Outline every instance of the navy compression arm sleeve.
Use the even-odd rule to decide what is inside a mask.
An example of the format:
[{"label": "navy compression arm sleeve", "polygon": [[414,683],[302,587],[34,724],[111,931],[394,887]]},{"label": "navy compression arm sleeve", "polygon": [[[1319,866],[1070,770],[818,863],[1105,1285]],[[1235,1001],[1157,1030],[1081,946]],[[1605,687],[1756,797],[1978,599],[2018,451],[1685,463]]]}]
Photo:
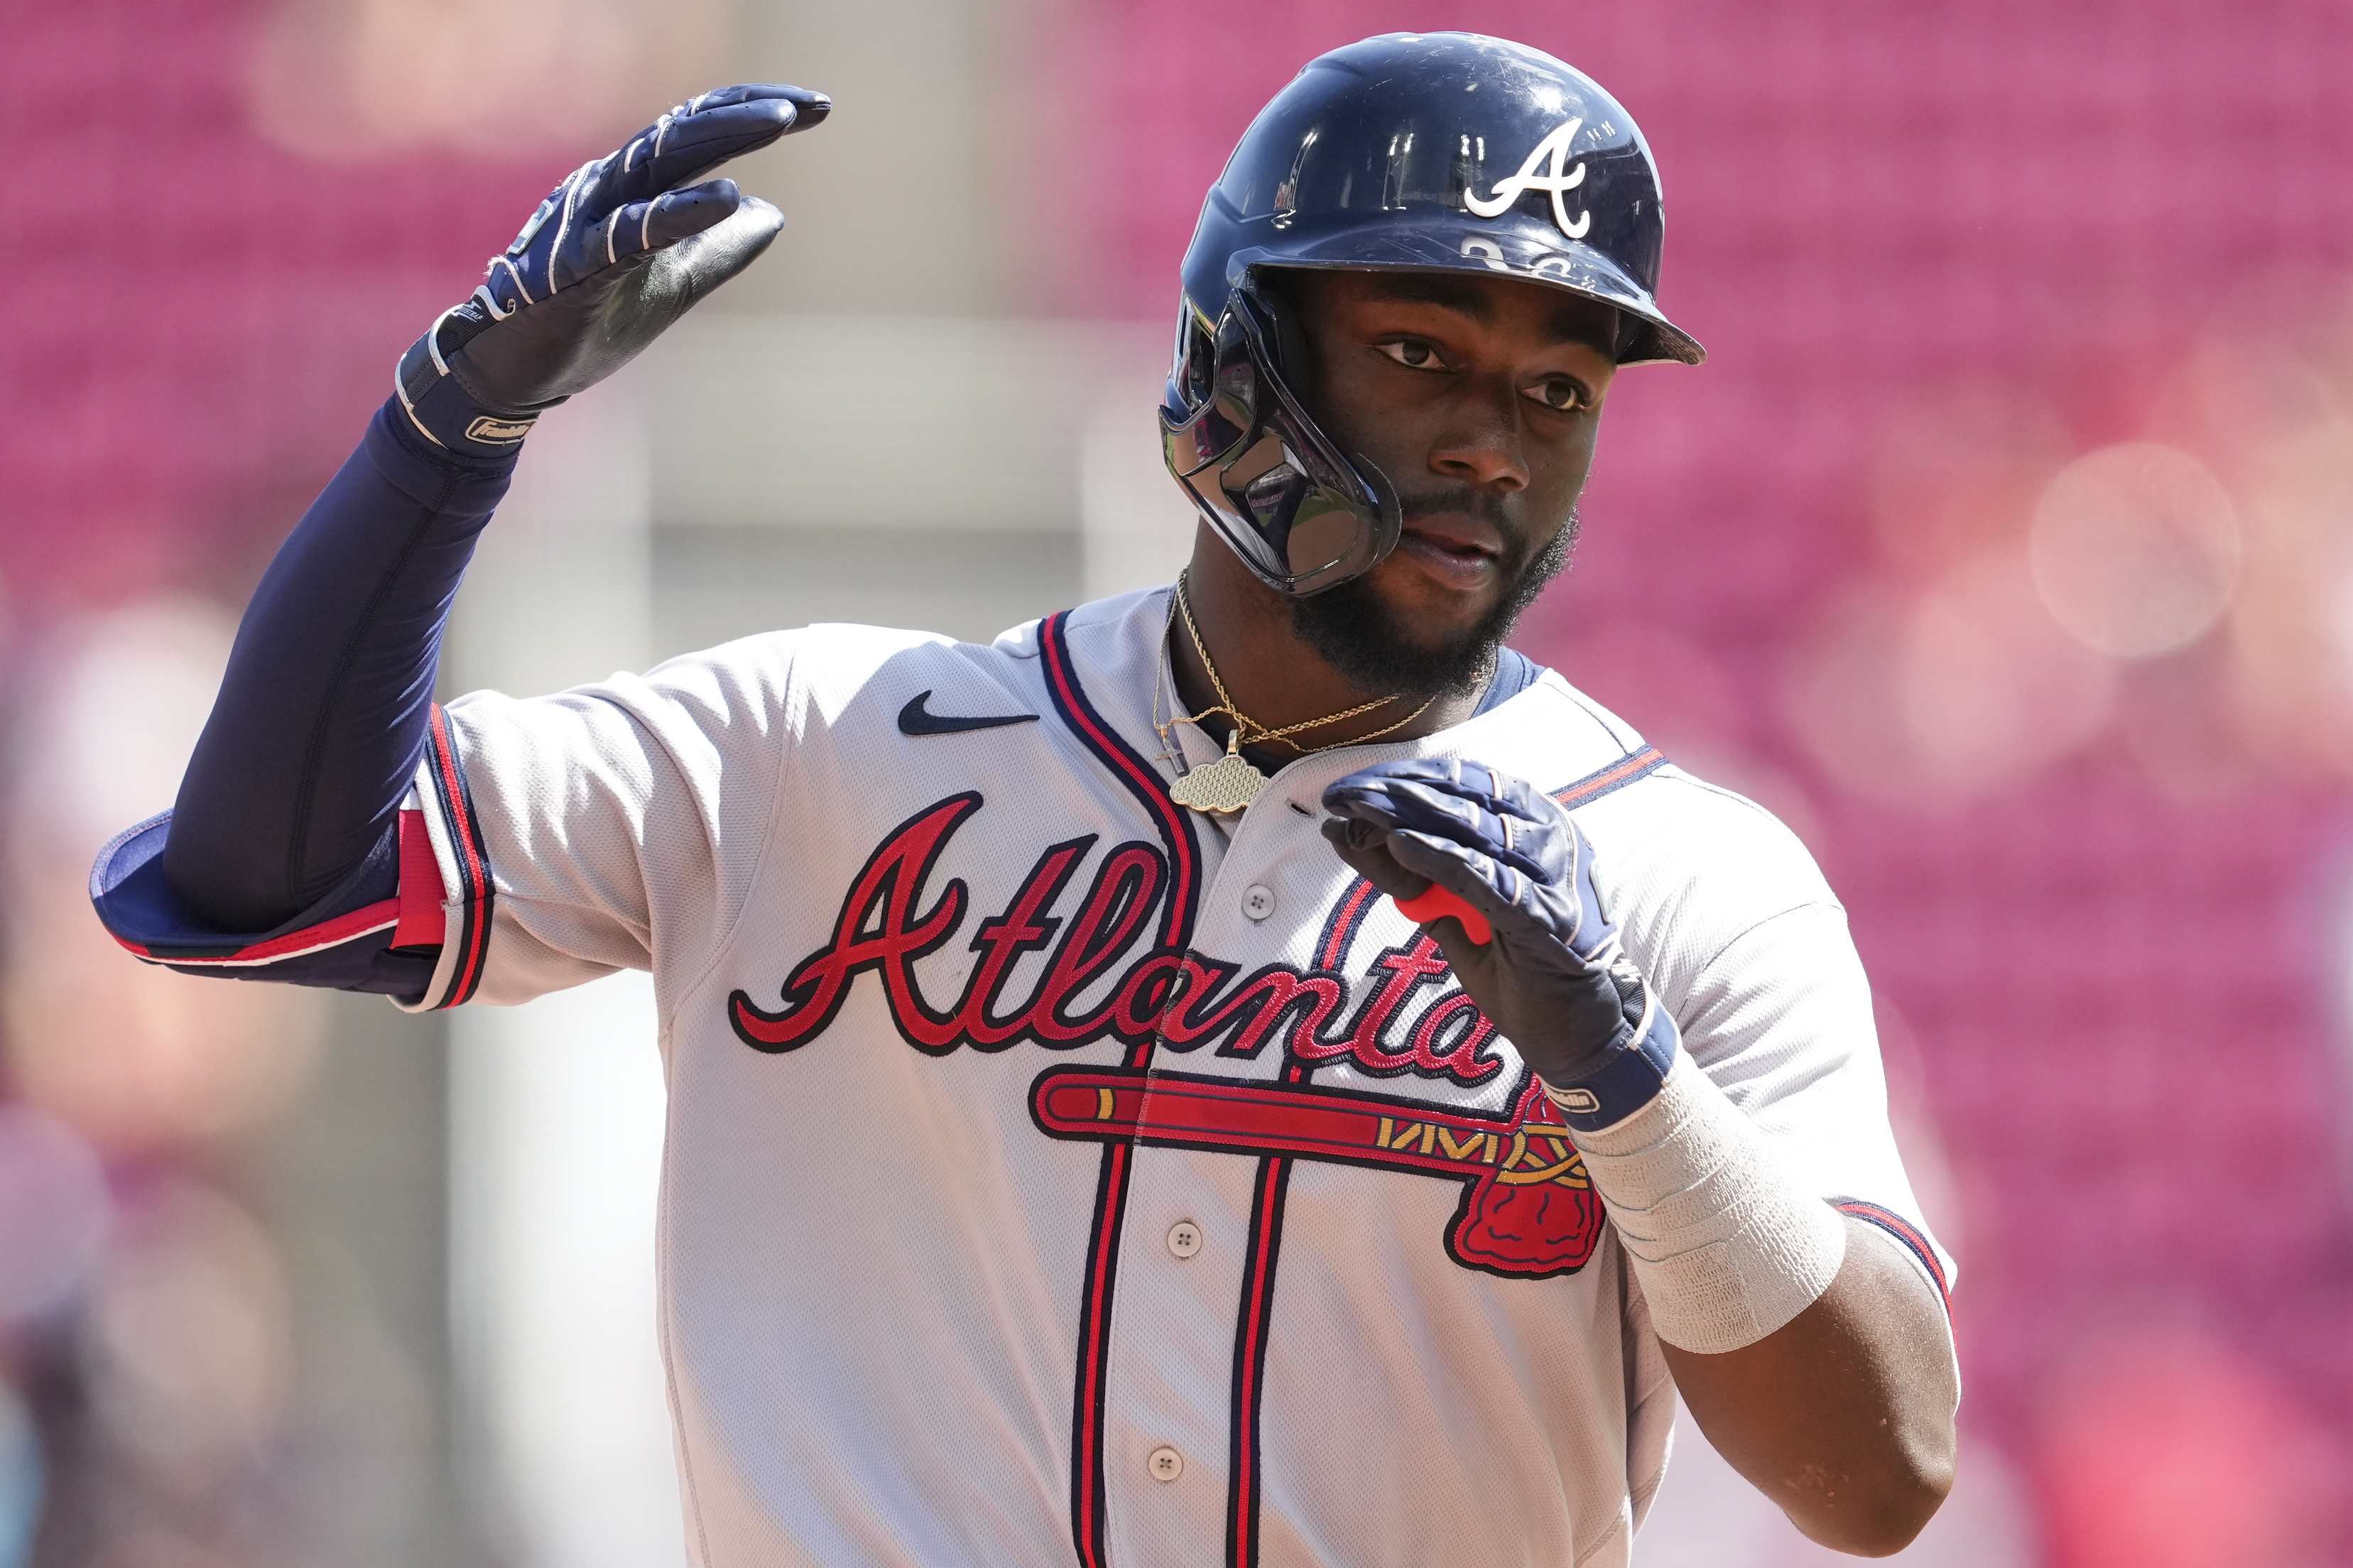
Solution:
[{"label": "navy compression arm sleeve", "polygon": [[273,559],[245,614],[216,704],[184,777],[163,858],[164,876],[180,898],[225,931],[265,931],[305,910],[373,856],[379,867],[359,901],[392,897],[396,858],[385,851],[426,738],[444,621],[479,533],[510,484],[515,454],[482,462],[436,449],[413,431],[396,401],[385,404],[362,441]]}]

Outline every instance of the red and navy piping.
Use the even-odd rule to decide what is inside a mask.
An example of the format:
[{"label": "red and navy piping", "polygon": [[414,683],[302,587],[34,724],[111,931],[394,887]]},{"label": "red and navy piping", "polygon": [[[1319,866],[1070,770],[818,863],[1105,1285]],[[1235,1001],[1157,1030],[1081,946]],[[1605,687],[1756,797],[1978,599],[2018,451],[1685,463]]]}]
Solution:
[{"label": "red and navy piping", "polygon": [[[1082,1298],[1073,1408],[1071,1503],[1073,1544],[1082,1568],[1105,1568],[1105,1484],[1103,1463],[1105,1359],[1133,1144],[1118,1140],[1107,1144],[1102,1158]],[[1060,720],[1145,807],[1168,848],[1170,877],[1159,935],[1161,947],[1179,951],[1188,943],[1198,891],[1198,849],[1190,816],[1168,797],[1166,784],[1144,758],[1124,743],[1087,698],[1070,658],[1066,611],[1041,621],[1039,636],[1049,692]],[[1130,1047],[1124,1066],[1142,1073],[1149,1064],[1154,1044],[1148,1038]]]},{"label": "red and navy piping", "polygon": [[[1292,1156],[1262,1156],[1255,1179],[1233,1362],[1229,1458],[1227,1559],[1228,1568],[1256,1568],[1261,1544],[1258,1527],[1262,1498],[1261,1415],[1266,1350],[1271,1334],[1275,1277],[1288,1185],[1295,1161]],[[1370,884],[1359,879],[1335,905],[1317,940],[1314,964],[1319,969],[1336,972],[1377,897]],[[1314,1070],[1293,1062],[1283,1069],[1287,1085],[1308,1082]]]},{"label": "red and navy piping", "polygon": [[453,1008],[470,999],[479,988],[486,957],[493,903],[491,874],[476,811],[445,711],[438,703],[431,709],[427,754],[427,769],[458,876],[456,930],[443,935],[454,951],[450,977],[435,1008]]},{"label": "red and navy piping", "polygon": [[1833,1208],[1872,1225],[1892,1237],[1915,1258],[1936,1289],[1949,1320],[1951,1312],[1948,1279],[1935,1248],[1924,1233],[1906,1218],[1879,1205],[1850,1196],[1831,1199]]}]

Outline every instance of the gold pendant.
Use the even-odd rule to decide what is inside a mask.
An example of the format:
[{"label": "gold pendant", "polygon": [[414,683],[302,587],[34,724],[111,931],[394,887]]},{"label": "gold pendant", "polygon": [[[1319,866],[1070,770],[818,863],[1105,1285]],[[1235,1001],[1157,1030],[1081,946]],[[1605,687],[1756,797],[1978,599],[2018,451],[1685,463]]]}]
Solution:
[{"label": "gold pendant", "polygon": [[1270,781],[1267,776],[1238,753],[1238,743],[1231,743],[1226,754],[1206,767],[1189,773],[1171,784],[1170,798],[1182,806],[1208,813],[1228,814],[1244,810]]}]

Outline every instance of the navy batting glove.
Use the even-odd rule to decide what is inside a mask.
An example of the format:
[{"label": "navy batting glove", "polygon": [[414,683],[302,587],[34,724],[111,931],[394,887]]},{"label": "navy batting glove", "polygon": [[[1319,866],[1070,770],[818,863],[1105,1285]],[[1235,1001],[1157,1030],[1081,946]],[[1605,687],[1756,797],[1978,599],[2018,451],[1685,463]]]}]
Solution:
[{"label": "navy batting glove", "polygon": [[742,195],[733,180],[701,181],[725,162],[822,121],[831,106],[825,95],[789,86],[742,85],[705,94],[663,115],[617,152],[584,165],[554,187],[505,251],[489,261],[485,282],[463,303],[444,313],[401,359],[395,376],[399,399],[417,428],[438,446],[470,458],[503,457],[528,434],[538,414],[607,376],[638,353],[691,305],[756,259],[781,228],[782,216],[768,203]]},{"label": "navy batting glove", "polygon": [[1475,762],[1424,760],[1382,763],[1349,775],[1325,790],[1324,832],[1342,858],[1429,930],[1467,992],[1541,1078],[1571,1126],[1589,1130],[1620,1121],[1656,1095],[1678,1048],[1675,1025],[1623,952],[1593,888],[1591,847],[1567,810],[1537,789]]}]

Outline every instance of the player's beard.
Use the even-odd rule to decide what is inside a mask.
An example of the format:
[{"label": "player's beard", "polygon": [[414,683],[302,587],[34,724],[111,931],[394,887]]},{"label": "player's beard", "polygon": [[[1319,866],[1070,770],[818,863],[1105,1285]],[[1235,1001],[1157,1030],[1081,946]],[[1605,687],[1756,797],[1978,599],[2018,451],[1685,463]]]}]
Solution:
[{"label": "player's beard", "polygon": [[1503,514],[1499,498],[1471,498],[1458,491],[1444,497],[1412,498],[1404,510],[1408,521],[1418,514],[1474,510],[1493,521],[1505,545],[1505,587],[1497,601],[1477,622],[1433,644],[1419,639],[1362,576],[1292,605],[1293,631],[1338,673],[1360,689],[1418,700],[1445,694],[1466,694],[1488,675],[1495,653],[1527,607],[1568,563],[1579,525],[1575,510],[1547,542],[1536,546]]}]

